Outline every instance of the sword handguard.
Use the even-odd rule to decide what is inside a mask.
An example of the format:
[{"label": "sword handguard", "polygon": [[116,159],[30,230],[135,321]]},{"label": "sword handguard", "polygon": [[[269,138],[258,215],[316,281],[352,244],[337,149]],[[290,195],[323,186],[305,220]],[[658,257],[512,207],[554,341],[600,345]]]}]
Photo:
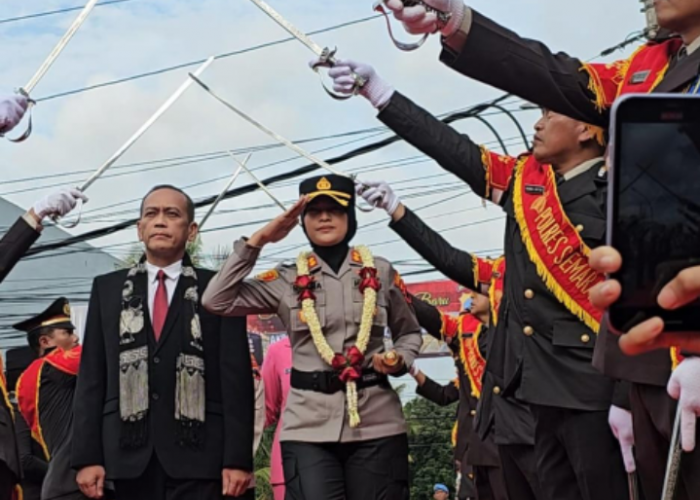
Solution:
[{"label": "sword handguard", "polygon": [[[422,38],[415,42],[403,42],[397,39],[394,35],[390,17],[384,7],[384,0],[379,0],[373,5],[373,10],[382,14],[385,18],[389,35],[394,45],[400,50],[408,52],[417,50],[426,42],[430,35],[427,32]],[[448,24],[453,14],[440,11],[428,5],[423,0],[403,0],[404,7],[411,7],[421,5],[430,13],[435,13],[437,17],[437,29],[438,31]]]},{"label": "sword handguard", "polygon": [[354,73],[352,74],[355,81],[351,94],[345,95],[337,94],[326,85],[320,72],[320,68],[333,68],[337,63],[335,56],[337,52],[337,48],[332,49],[326,47],[317,61],[312,66],[313,71],[317,73],[319,76],[322,86],[327,94],[333,98],[340,101],[349,99],[359,94],[360,89],[366,84],[366,79]]},{"label": "sword handguard", "polygon": [[32,110],[36,102],[29,98],[29,96],[24,89],[21,88],[16,92],[28,98],[28,110],[29,118],[27,127],[24,133],[17,137],[13,138],[6,137],[8,141],[15,143],[19,143],[23,142],[30,137],[33,129]]}]

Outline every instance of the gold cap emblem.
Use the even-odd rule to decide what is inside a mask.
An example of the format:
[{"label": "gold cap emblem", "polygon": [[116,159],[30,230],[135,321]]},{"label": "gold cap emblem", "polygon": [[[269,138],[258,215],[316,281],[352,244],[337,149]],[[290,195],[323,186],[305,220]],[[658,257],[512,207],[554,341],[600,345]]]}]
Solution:
[{"label": "gold cap emblem", "polygon": [[67,302],[63,307],[63,312],[66,316],[70,317],[71,313],[71,309],[69,304]]},{"label": "gold cap emblem", "polygon": [[330,182],[324,177],[322,177],[318,182],[316,186],[318,190],[330,190],[332,186]]}]

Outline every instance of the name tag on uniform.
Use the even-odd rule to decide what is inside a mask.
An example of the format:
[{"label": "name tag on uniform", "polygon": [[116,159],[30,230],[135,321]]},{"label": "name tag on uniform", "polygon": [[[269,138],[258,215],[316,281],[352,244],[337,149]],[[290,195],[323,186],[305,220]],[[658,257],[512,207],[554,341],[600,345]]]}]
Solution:
[{"label": "name tag on uniform", "polygon": [[633,74],[630,80],[630,84],[632,85],[641,84],[645,82],[649,76],[651,72],[651,70],[646,70],[644,71],[640,71]]},{"label": "name tag on uniform", "polygon": [[536,195],[543,195],[545,192],[545,187],[541,185],[529,185],[529,184],[525,186],[525,190],[527,194]]}]

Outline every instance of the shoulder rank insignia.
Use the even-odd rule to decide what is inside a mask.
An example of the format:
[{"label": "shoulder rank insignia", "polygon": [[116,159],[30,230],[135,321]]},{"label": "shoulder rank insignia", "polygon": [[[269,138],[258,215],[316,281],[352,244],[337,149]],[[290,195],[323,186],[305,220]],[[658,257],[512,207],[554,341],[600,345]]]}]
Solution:
[{"label": "shoulder rank insignia", "polygon": [[412,303],[411,298],[409,294],[406,286],[399,272],[395,270],[394,284],[402,293],[407,302],[410,304]]},{"label": "shoulder rank insignia", "polygon": [[307,261],[310,272],[311,271],[320,266],[319,262],[316,256],[312,255],[309,255]]},{"label": "shoulder rank insignia", "polygon": [[362,264],[362,259],[358,250],[352,249],[351,254],[351,261],[354,263],[358,264]]},{"label": "shoulder rank insignia", "polygon": [[279,277],[279,273],[277,270],[273,269],[259,274],[254,277],[258,280],[264,282],[271,282],[277,280]]}]

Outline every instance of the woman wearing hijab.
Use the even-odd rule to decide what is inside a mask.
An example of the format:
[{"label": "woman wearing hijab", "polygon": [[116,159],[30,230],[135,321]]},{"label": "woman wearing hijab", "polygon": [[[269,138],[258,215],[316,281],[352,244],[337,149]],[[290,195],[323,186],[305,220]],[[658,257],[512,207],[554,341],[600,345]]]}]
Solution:
[{"label": "woman wearing hijab", "polygon": [[[285,324],[291,341],[293,362],[290,391],[284,413],[281,437],[284,473],[288,500],[358,500],[362,499],[405,500],[409,499],[407,430],[399,397],[389,383],[387,375],[401,375],[412,365],[421,345],[420,330],[400,276],[386,260],[376,257],[364,246],[351,247],[350,242],[356,233],[355,192],[353,180],[341,176],[329,175],[305,180],[300,185],[300,199],[295,205],[247,239],[238,240],[228,261],[209,285],[203,297],[203,306],[213,313],[228,316],[277,313]],[[295,263],[280,265],[251,279],[244,279],[252,270],[264,245],[282,240],[298,225],[300,215],[303,229],[313,250],[300,253]],[[385,353],[384,332],[388,326],[392,333],[395,350]]]}]

